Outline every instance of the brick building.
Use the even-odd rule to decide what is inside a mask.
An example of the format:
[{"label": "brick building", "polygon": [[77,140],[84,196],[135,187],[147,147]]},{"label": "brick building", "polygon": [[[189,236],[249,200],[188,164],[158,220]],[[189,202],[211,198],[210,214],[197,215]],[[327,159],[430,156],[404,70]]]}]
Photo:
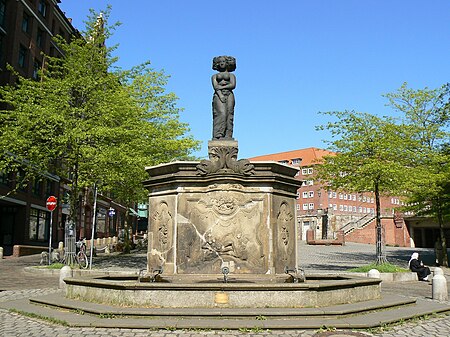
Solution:
[{"label": "brick building", "polygon": [[[8,63],[23,77],[38,79],[38,70],[45,65],[45,55],[54,56],[63,56],[58,46],[51,38],[58,34],[67,40],[72,36],[79,34],[65,15],[58,6],[59,0],[0,0],[0,85],[12,84],[15,80],[10,71],[5,68]],[[49,246],[49,230],[51,213],[46,209],[46,201],[49,195],[55,195],[59,201],[58,207],[53,213],[52,243],[55,248],[59,241],[63,241],[66,230],[65,226],[68,213],[68,205],[64,203],[65,195],[69,190],[66,180],[50,173],[42,173],[43,180],[33,181],[11,193],[22,173],[8,174],[0,172],[0,231],[0,245],[4,250],[4,255],[12,255],[14,245]],[[127,211],[125,207],[104,196],[99,195],[97,211],[97,235],[100,237],[117,234],[119,228],[123,225]],[[80,197],[79,222],[76,226],[76,238],[90,237],[91,233],[93,213],[93,194],[91,190],[85,190]],[[111,208],[115,209],[115,216],[109,216],[107,212]]]},{"label": "brick building", "polygon": [[[350,242],[375,243],[376,239],[375,233],[375,202],[373,193],[368,192],[362,193],[352,193],[328,189],[318,183],[315,179],[315,170],[323,157],[335,153],[322,149],[312,147],[304,149],[265,155],[249,158],[252,161],[263,161],[272,160],[291,166],[298,167],[299,171],[296,177],[304,182],[298,193],[296,209],[300,238],[304,240],[308,229],[315,229],[316,238],[333,239],[336,235],[336,231],[343,230],[345,235],[345,240]],[[394,210],[401,205],[401,200],[396,197],[382,197],[380,201],[383,227],[385,231],[386,244],[410,247],[414,244],[404,220]]]}]

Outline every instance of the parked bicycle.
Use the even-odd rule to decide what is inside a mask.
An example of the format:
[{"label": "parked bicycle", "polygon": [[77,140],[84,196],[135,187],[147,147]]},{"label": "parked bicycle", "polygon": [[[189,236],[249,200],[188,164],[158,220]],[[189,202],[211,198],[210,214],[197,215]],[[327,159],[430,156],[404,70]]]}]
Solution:
[{"label": "parked bicycle", "polygon": [[76,261],[77,264],[83,269],[87,269],[89,265],[89,261],[87,256],[86,253],[86,245],[84,241],[85,240],[81,240],[76,242],[76,245],[78,249],[78,251],[75,257]]}]

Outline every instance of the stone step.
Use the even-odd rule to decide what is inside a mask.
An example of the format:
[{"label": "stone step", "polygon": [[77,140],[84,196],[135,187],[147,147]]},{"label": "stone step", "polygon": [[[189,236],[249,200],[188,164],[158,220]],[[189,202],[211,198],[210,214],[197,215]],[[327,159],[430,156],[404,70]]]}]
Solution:
[{"label": "stone step", "polygon": [[174,316],[187,318],[192,317],[231,317],[235,318],[256,317],[274,318],[285,317],[312,317],[316,316],[320,317],[341,316],[349,315],[390,308],[412,305],[416,303],[415,299],[399,296],[386,296],[376,300],[323,307],[309,308],[194,308],[142,308],[122,307],[88,302],[65,298],[62,293],[57,293],[40,297],[30,298],[30,302],[34,304],[57,308],[80,311],[88,314],[110,316],[125,316],[130,317],[134,316],[145,317],[161,317]]},{"label": "stone step", "polygon": [[0,303],[0,307],[7,309],[14,309],[20,312],[27,312],[42,317],[46,317],[54,321],[65,321],[69,326],[84,327],[91,327],[143,329],[154,328],[165,329],[250,329],[254,330],[267,329],[317,329],[325,327],[333,327],[339,329],[365,329],[377,327],[423,316],[450,311],[450,304],[429,300],[416,300],[395,295],[371,301],[320,308],[286,308],[231,309],[227,308],[217,309],[210,309],[144,308],[122,308],[65,299],[62,294],[52,294],[44,297]]}]

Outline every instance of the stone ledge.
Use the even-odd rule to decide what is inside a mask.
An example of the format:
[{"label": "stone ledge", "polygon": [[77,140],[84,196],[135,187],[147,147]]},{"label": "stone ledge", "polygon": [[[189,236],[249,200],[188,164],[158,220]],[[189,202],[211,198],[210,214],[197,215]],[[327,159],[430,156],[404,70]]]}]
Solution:
[{"label": "stone ledge", "polygon": [[[411,272],[398,272],[396,273],[380,273],[380,278],[382,281],[389,282],[401,282],[418,281],[417,273]],[[332,274],[347,275],[352,275],[362,277],[368,277],[368,273],[348,272],[341,272],[339,273],[334,273]],[[331,273],[326,273],[329,274]]]}]

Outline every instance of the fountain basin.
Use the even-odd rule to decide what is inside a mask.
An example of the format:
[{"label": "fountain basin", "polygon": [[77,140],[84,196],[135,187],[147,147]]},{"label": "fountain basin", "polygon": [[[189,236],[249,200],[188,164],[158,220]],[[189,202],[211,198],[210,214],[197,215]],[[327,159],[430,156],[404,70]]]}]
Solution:
[{"label": "fountain basin", "polygon": [[144,278],[139,283],[137,275],[123,275],[86,278],[66,278],[66,297],[79,300],[100,303],[131,307],[178,308],[289,308],[318,307],[380,299],[380,286],[381,280],[365,278],[356,276],[312,274],[306,276],[307,281],[302,283],[292,283],[291,277],[284,275],[242,275],[230,277],[228,283],[224,283],[222,275],[180,275],[163,277],[161,282],[150,282]]}]

